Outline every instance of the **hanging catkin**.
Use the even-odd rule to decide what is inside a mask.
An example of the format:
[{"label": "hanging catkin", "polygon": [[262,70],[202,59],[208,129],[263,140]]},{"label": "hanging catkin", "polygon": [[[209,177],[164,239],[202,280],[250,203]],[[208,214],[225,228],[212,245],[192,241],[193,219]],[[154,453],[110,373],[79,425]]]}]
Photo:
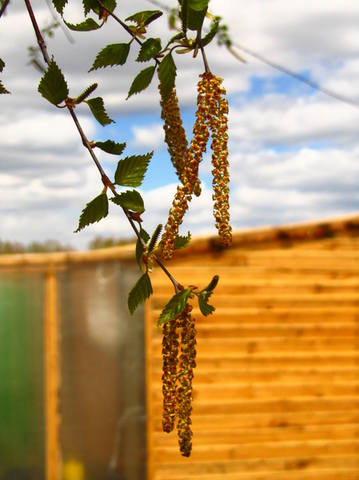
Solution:
[{"label": "hanging catkin", "polygon": [[177,319],[175,318],[163,325],[162,355],[163,359],[162,391],[163,393],[163,408],[162,423],[163,431],[169,433],[174,429],[177,405],[176,399],[177,379],[177,373],[178,353],[179,345],[177,329]]},{"label": "hanging catkin", "polygon": [[229,222],[229,201],[228,144],[228,103],[225,97],[226,92],[222,84],[222,79],[210,73],[203,73],[198,85],[196,120],[193,129],[193,139],[186,153],[187,141],[181,120],[177,97],[174,89],[166,105],[162,105],[162,115],[165,121],[166,140],[168,144],[172,160],[182,183],[177,189],[160,244],[163,258],[170,259],[173,255],[175,239],[178,235],[178,231],[193,195],[199,188],[198,171],[199,164],[206,149],[210,130],[212,137],[211,147],[212,151],[213,199],[214,203],[213,210],[217,228],[223,245],[227,246],[231,243],[232,231]]},{"label": "hanging catkin", "polygon": [[199,164],[206,149],[209,136],[209,130],[207,125],[206,118],[209,113],[209,108],[206,96],[206,79],[202,78],[198,83],[197,107],[195,123],[193,129],[193,138],[187,152],[186,159],[181,174],[181,178],[183,185],[179,185],[176,192],[160,244],[163,258],[168,259],[172,257],[174,249],[174,242],[178,235],[178,231],[193,195],[194,191],[198,189],[198,172]]},{"label": "hanging catkin", "polygon": [[176,423],[178,439],[180,450],[183,456],[190,456],[192,447],[192,423],[191,419],[192,407],[192,387],[193,371],[196,365],[196,338],[195,321],[191,314],[192,306],[187,304],[180,315],[163,326],[163,339],[162,343],[163,365],[163,373],[162,378],[163,388],[163,412],[162,421],[163,431],[170,433]]},{"label": "hanging catkin", "polygon": [[192,411],[192,388],[193,370],[196,365],[195,359],[196,357],[196,338],[195,321],[191,314],[192,307],[187,304],[184,311],[179,318],[179,322],[182,329],[181,334],[181,352],[179,360],[178,375],[177,400],[178,404],[178,416],[177,427],[178,439],[180,450],[183,456],[189,457],[192,449],[192,438],[193,434],[191,425],[192,425],[191,415]]},{"label": "hanging catkin", "polygon": [[229,221],[230,217],[229,212],[229,180],[228,165],[228,103],[225,97],[226,92],[222,84],[222,79],[211,74],[204,74],[208,79],[208,94],[210,99],[209,106],[208,124],[211,131],[212,141],[211,145],[212,153],[213,196],[212,197],[214,202],[213,211],[219,235],[223,245],[227,246],[231,243],[232,237],[232,230]]},{"label": "hanging catkin", "polygon": [[[165,141],[168,147],[168,151],[170,155],[171,162],[175,168],[178,177],[182,184],[185,185],[185,178],[184,174],[185,170],[185,166],[188,159],[188,143],[185,131],[183,127],[178,99],[175,88],[171,92],[167,101],[165,102],[161,96],[161,117],[164,121],[163,126],[165,134]],[[197,178],[194,190],[195,195],[199,196],[201,192],[200,180]],[[161,86],[159,86],[160,94],[162,91]]]}]

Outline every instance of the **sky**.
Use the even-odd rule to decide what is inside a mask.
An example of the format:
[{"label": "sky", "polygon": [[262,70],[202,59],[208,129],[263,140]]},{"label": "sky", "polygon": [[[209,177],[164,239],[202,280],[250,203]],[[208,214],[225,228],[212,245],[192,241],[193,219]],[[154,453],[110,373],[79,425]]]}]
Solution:
[{"label": "sky", "polygon": [[[225,49],[213,43],[206,49],[211,71],[223,78],[229,101],[229,141],[231,184],[231,222],[234,229],[292,223],[355,214],[359,209],[359,108],[330,97],[272,68],[238,49],[247,63],[240,62]],[[11,0],[6,15],[0,19],[0,56],[7,64],[0,78],[12,95],[0,95],[0,239],[25,243],[55,239],[79,249],[86,248],[90,240],[98,235],[127,238],[133,236],[120,208],[111,205],[108,218],[75,234],[78,218],[85,204],[99,194],[102,188],[98,173],[80,140],[68,112],[54,108],[36,92],[41,73],[29,65],[28,46],[35,44],[35,38],[23,3]],[[359,104],[359,3],[355,0],[304,0],[297,2],[282,0],[211,0],[209,12],[223,17],[234,44],[241,45]],[[101,31],[86,33],[71,32],[74,42],[70,43],[60,28],[48,43],[48,48],[65,75],[72,96],[77,96],[89,83],[98,82],[97,94],[103,96],[108,114],[117,122],[103,128],[89,114],[85,106],[76,109],[88,138],[96,140],[113,140],[128,143],[123,156],[155,151],[141,191],[147,209],[143,216],[144,228],[151,232],[158,223],[165,223],[176,185],[176,176],[167,154],[161,122],[157,85],[154,80],[147,90],[126,100],[128,90],[135,75],[146,66],[134,61],[137,51],[134,45],[127,65],[88,72],[97,53],[108,44],[129,41],[128,34],[110,19]],[[212,214],[210,149],[201,164],[202,196],[194,199],[181,229],[182,234],[215,234]],[[191,55],[175,55],[178,72],[176,83],[185,126],[189,139],[192,133],[198,76],[203,70],[202,58],[193,59]],[[117,13],[122,19],[137,11],[157,9],[147,0],[121,1]],[[45,0],[32,1],[41,28],[48,25],[53,18]],[[81,2],[70,0],[64,12],[65,20],[76,23],[82,20]],[[148,34],[153,37],[170,38],[165,15],[149,27]],[[109,176],[113,176],[119,158],[100,152],[99,157]],[[162,1],[171,7],[175,1]]]}]

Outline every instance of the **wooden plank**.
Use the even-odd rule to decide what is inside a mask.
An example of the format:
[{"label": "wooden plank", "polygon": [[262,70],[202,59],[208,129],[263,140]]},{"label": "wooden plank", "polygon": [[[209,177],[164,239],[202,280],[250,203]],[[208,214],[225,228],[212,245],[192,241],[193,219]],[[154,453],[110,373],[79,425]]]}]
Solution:
[{"label": "wooden plank", "polygon": [[112,247],[88,251],[78,252],[70,251],[66,252],[44,253],[31,253],[4,255],[0,255],[0,268],[6,268],[10,267],[23,268],[28,266],[45,265],[51,264],[53,266],[64,264],[70,264],[89,263],[103,261],[114,261],[118,260],[135,262],[134,254],[135,250],[135,244],[131,244],[118,247]]},{"label": "wooden plank", "polygon": [[[211,339],[234,338],[238,337],[243,338],[253,338],[291,337],[326,337],[359,338],[359,325],[354,322],[319,323],[311,322],[304,325],[299,323],[285,324],[281,322],[269,324],[265,324],[257,322],[247,323],[238,322],[234,319],[230,322],[225,322],[209,323],[205,317],[199,316],[196,320],[196,327],[198,334],[198,340]],[[152,332],[153,336],[158,336],[158,328],[153,321]]]},{"label": "wooden plank", "polygon": [[[308,413],[298,411],[292,412],[283,410],[279,411],[256,412],[243,413],[239,410],[229,416],[226,412],[218,414],[215,410],[209,413],[200,415],[197,410],[193,416],[195,431],[204,431],[213,429],[215,424],[217,430],[248,428],[253,428],[260,429],[270,427],[288,428],[288,427],[328,425],[358,424],[359,420],[359,411],[355,408],[348,410],[334,407],[328,411],[313,410],[308,418]],[[158,409],[153,419],[155,432],[162,432],[161,410]]]},{"label": "wooden plank", "polygon": [[[192,453],[191,458],[192,463],[207,461],[214,461],[233,460],[258,458],[258,454],[262,458],[275,458],[292,457],[296,456],[303,457],[325,455],[331,455],[336,456],[345,454],[352,455],[357,454],[359,450],[359,439],[342,440],[332,439],[328,440],[289,441],[261,443],[260,450],[257,444],[246,443],[238,445],[197,445]],[[179,461],[178,447],[165,446],[156,448],[155,455],[155,460],[157,464],[174,462],[175,463]]]},{"label": "wooden plank", "polygon": [[[336,322],[340,321],[347,322],[353,322],[357,325],[359,321],[359,309],[353,306],[329,307],[322,305],[321,308],[297,306],[293,306],[289,308],[274,306],[271,309],[255,306],[237,308],[219,307],[217,305],[214,314],[206,317],[204,321],[208,324],[218,324],[236,321],[240,324],[261,322],[262,323],[273,323],[283,325],[286,323],[296,323],[331,322]],[[160,308],[152,311],[152,321],[155,326],[161,312]],[[192,311],[198,322],[203,321],[199,309],[195,307]],[[215,303],[215,296],[212,301]]]},{"label": "wooden plank", "polygon": [[[334,294],[308,295],[293,294],[283,295],[275,297],[271,295],[264,295],[260,294],[256,295],[217,295],[213,297],[217,308],[235,308],[239,309],[254,306],[261,308],[271,309],[275,307],[287,308],[300,307],[322,308],[337,307],[359,307],[359,294],[354,294],[332,293]],[[162,296],[156,295],[153,299],[153,309],[162,309],[168,301],[168,296]]]},{"label": "wooden plank", "polygon": [[[204,384],[213,384],[217,385],[228,384],[256,384],[256,382],[265,382],[269,384],[273,382],[298,382],[302,384],[306,382],[325,383],[341,381],[355,382],[359,379],[358,368],[344,368],[334,370],[330,367],[324,367],[320,369],[309,367],[302,367],[301,369],[297,368],[291,369],[269,369],[265,370],[257,368],[250,369],[246,368],[239,370],[235,369],[231,370],[222,370],[214,369],[204,370],[203,368],[195,370],[195,383],[198,387]],[[162,373],[162,368],[152,368],[152,376],[151,381],[154,385],[160,381]]]},{"label": "wooden plank", "polygon": [[[308,425],[280,427],[248,428],[237,428],[217,429],[214,424],[211,429],[201,430],[194,432],[194,441],[196,445],[231,444],[238,445],[245,443],[254,443],[292,441],[318,440],[341,439],[345,439],[350,440],[357,437],[358,431],[358,424],[354,423],[353,424],[315,425]],[[169,435],[162,432],[156,432],[153,436],[154,446],[170,446],[175,447],[177,444],[177,438],[173,435]],[[357,459],[359,463],[359,455]]]},{"label": "wooden plank", "polygon": [[[256,369],[260,368],[264,371],[270,370],[274,368],[297,369],[301,367],[311,367],[315,364],[316,368],[326,367],[331,364],[333,369],[346,367],[351,368],[357,367],[359,359],[359,351],[351,352],[317,352],[317,354],[310,352],[305,352],[289,354],[284,354],[276,352],[269,354],[258,353],[252,354],[243,353],[233,354],[230,356],[214,358],[211,356],[197,356],[196,362],[197,364],[197,371],[201,370],[207,372],[215,370],[252,369]],[[157,370],[162,367],[162,358],[159,354],[154,356],[153,361],[154,368]]]},{"label": "wooden plank", "polygon": [[[224,478],[235,478],[227,475],[241,475],[256,474],[261,472],[267,475],[272,473],[284,471],[288,473],[299,470],[302,473],[308,472],[308,469],[318,471],[323,469],[325,474],[329,470],[357,469],[359,465],[359,459],[357,455],[344,455],[340,456],[322,456],[298,458],[299,457],[267,458],[263,459],[259,458],[251,459],[235,460],[227,462],[195,463],[189,463],[184,461],[174,464],[163,464],[158,467],[157,480],[184,480],[192,478],[218,478],[219,475],[224,475]],[[273,477],[267,476],[268,479]]]},{"label": "wooden plank", "polygon": [[[224,283],[222,279],[220,283],[216,288],[215,293],[216,297],[223,295],[244,295],[249,296],[254,299],[261,296],[276,295],[280,296],[301,295],[305,296],[314,295],[338,295],[359,296],[359,283],[356,285],[325,285],[322,283],[317,283],[309,282],[305,285],[301,285],[297,282],[287,283],[284,285],[273,285],[263,283],[262,285],[248,283],[246,284]],[[160,297],[167,296],[171,296],[172,290],[168,288],[168,285],[161,285],[155,284],[155,295]],[[202,285],[204,281],[198,281],[194,278],[190,279],[194,285]]]},{"label": "wooden plank", "polygon": [[[357,290],[359,287],[359,276],[355,274],[339,278],[328,275],[315,275],[295,276],[290,274],[284,275],[256,275],[234,276],[232,272],[227,270],[220,275],[218,286],[215,291],[220,293],[221,289],[238,287],[259,289],[268,288],[276,288],[280,289],[289,288],[306,288],[311,289],[315,288],[318,291],[328,289],[353,289]],[[155,294],[162,289],[167,291],[173,291],[168,285],[168,278],[161,274],[157,275],[155,271],[152,277],[152,283],[156,289]],[[202,268],[192,269],[191,278],[194,284],[203,282],[203,275]],[[188,277],[190,273],[188,269],[182,269],[174,268],[170,271],[177,277]],[[214,274],[212,269],[207,276]]]},{"label": "wooden plank", "polygon": [[[293,282],[298,280],[299,282],[306,280],[315,282],[320,281],[332,280],[338,281],[350,278],[351,279],[357,276],[358,269],[348,270],[335,269],[317,270],[315,269],[299,272],[295,269],[284,268],[272,270],[264,267],[251,267],[234,265],[214,264],[209,266],[206,261],[194,267],[190,264],[181,263],[180,266],[171,266],[171,272],[179,279],[192,278],[197,279],[199,284],[205,284],[216,274],[220,275],[220,280],[232,276],[233,278],[252,279],[271,279],[283,280],[291,278]],[[163,272],[155,269],[151,275],[154,284],[163,282],[164,276]]]},{"label": "wooden plank", "polygon": [[[345,480],[358,480],[359,478],[357,469],[345,468],[334,469],[330,468],[328,469],[321,469],[319,470],[315,469],[307,471],[306,470],[292,471],[284,471],[282,472],[274,471],[246,473],[241,472],[230,474],[208,474],[205,478],[209,480],[223,480],[224,478],[227,480],[336,480],[340,479]],[[154,480],[186,480],[186,478],[193,478],[193,476],[188,477],[178,476],[161,476],[161,474],[157,474]],[[205,477],[197,477],[201,479]]]},{"label": "wooden plank", "polygon": [[60,449],[60,438],[59,434],[60,420],[59,395],[61,373],[60,366],[59,329],[57,280],[55,272],[50,266],[45,279],[44,318],[44,353],[45,383],[45,456],[46,480],[58,480],[60,477],[61,466]]},{"label": "wooden plank", "polygon": [[[330,352],[355,352],[357,340],[356,338],[339,337],[335,338],[327,337],[299,337],[295,338],[282,336],[284,337],[272,337],[268,338],[262,337],[257,337],[252,339],[246,338],[223,338],[219,341],[215,338],[206,338],[205,341],[197,341],[197,353],[199,357],[224,358],[236,358],[240,353],[255,354],[263,354],[271,352],[275,353],[279,351],[285,353],[294,351],[298,352],[321,352],[325,351]],[[155,338],[152,343],[152,354],[155,356],[160,354],[161,350],[161,338]]]},{"label": "wooden plank", "polygon": [[[195,402],[220,401],[243,398],[258,399],[271,397],[282,398],[285,396],[288,398],[295,398],[296,396],[315,397],[331,396],[333,397],[337,396],[341,397],[348,396],[359,396],[359,381],[353,382],[319,383],[269,383],[261,383],[257,382],[252,384],[216,384],[196,386],[196,382],[193,391],[193,397]],[[155,383],[153,386],[153,400],[158,402],[162,400],[161,384]]]},{"label": "wooden plank", "polygon": [[[359,411],[359,396],[329,396],[321,398],[317,398],[309,396],[298,396],[292,398],[282,397],[270,397],[262,399],[240,398],[220,401],[207,399],[203,401],[195,401],[193,404],[193,412],[197,415],[219,414],[226,414],[230,415],[235,414],[239,411],[243,413],[256,413],[281,412],[285,411],[290,412],[297,412],[330,411],[347,409],[353,411]],[[154,402],[153,407],[153,412],[162,412],[162,402]]]}]

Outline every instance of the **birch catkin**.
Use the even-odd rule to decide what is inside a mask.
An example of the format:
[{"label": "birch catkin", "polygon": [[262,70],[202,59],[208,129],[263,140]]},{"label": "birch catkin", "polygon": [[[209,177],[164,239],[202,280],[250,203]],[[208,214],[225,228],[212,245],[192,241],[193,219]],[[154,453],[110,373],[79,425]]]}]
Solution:
[{"label": "birch catkin", "polygon": [[163,373],[162,377],[163,387],[163,411],[162,420],[163,432],[171,433],[176,423],[178,439],[180,450],[183,456],[190,456],[192,448],[192,422],[191,418],[192,408],[192,387],[193,371],[196,365],[196,338],[195,321],[191,314],[192,306],[187,304],[182,313],[176,318],[167,323],[163,327],[163,339],[162,343],[163,365]]},{"label": "birch catkin", "polygon": [[175,91],[173,90],[166,104],[162,104],[162,117],[165,121],[165,133],[170,155],[182,184],[178,186],[160,243],[161,252],[163,259],[169,259],[173,256],[175,239],[178,235],[179,229],[194,193],[200,194],[199,187],[198,171],[211,131],[212,139],[211,147],[212,151],[213,199],[214,203],[213,210],[217,228],[223,245],[227,246],[231,243],[232,235],[231,227],[229,223],[229,201],[228,144],[228,103],[225,97],[226,92],[222,85],[222,79],[210,73],[200,74],[198,85],[196,120],[193,129],[193,138],[187,151],[187,141],[181,120],[177,97]]},{"label": "birch catkin", "polygon": [[213,178],[212,183],[214,192],[212,197],[214,202],[213,211],[219,235],[223,245],[226,246],[230,245],[232,238],[232,230],[229,221],[230,217],[229,212],[229,177],[228,168],[229,164],[228,159],[228,102],[225,96],[226,92],[222,84],[222,79],[209,74],[203,74],[208,76],[209,83],[208,84],[209,106],[210,112],[208,116],[208,123],[211,131],[212,139],[211,147],[212,151],[212,172]]},{"label": "birch catkin", "polygon": [[179,346],[177,327],[177,320],[176,318],[163,325],[162,355],[163,359],[162,392],[163,392],[163,408],[162,423],[163,431],[169,433],[174,429],[177,405],[176,401],[178,352]]},{"label": "birch catkin", "polygon": [[180,450],[183,456],[190,456],[192,448],[192,438],[193,434],[191,425],[192,425],[191,415],[192,411],[192,388],[193,370],[196,365],[196,338],[195,321],[191,314],[192,307],[187,305],[179,320],[182,328],[181,337],[181,350],[178,374],[177,400],[178,404],[178,418],[177,425],[178,439]]},{"label": "birch catkin", "polygon": [[167,223],[164,229],[160,244],[163,258],[169,259],[173,256],[174,246],[174,241],[178,235],[179,227],[188,208],[189,202],[191,201],[193,193],[198,190],[199,185],[198,180],[198,174],[199,164],[206,149],[209,136],[209,130],[206,124],[206,117],[209,112],[206,97],[205,85],[202,79],[198,84],[197,107],[195,123],[193,129],[193,138],[186,154],[185,160],[181,174],[181,178],[183,185],[178,186],[169,214]]},{"label": "birch catkin", "polygon": [[[173,88],[166,103],[162,98],[161,101],[161,117],[164,122],[163,127],[165,134],[165,141],[168,147],[168,151],[170,155],[171,161],[175,168],[178,177],[183,184],[183,172],[187,157],[188,143],[185,131],[183,127],[176,90]],[[162,89],[159,86],[160,94]]]}]

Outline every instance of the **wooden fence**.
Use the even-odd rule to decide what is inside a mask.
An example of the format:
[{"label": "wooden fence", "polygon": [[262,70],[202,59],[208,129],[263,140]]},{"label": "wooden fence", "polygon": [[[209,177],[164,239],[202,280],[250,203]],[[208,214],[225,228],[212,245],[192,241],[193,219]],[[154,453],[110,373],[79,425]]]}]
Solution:
[{"label": "wooden fence", "polygon": [[[171,273],[182,283],[204,287],[215,273],[220,275],[220,282],[211,300],[216,307],[215,314],[205,318],[195,310],[198,334],[197,363],[194,381],[193,421],[193,454],[188,460],[179,454],[175,432],[167,435],[161,431],[161,333],[156,326],[157,317],[164,304],[173,293],[167,279],[160,270],[153,271],[152,280],[155,294],[146,306],[147,449],[148,480],[359,480],[359,217],[335,221],[237,233],[231,250],[222,251],[213,239],[196,239],[190,248],[180,252],[170,266]],[[133,262],[133,246],[96,252],[63,254],[5,256],[0,258],[0,271],[45,272],[44,340],[45,344],[46,446],[47,480],[59,480],[59,407],[56,397],[61,377],[57,336],[58,320],[52,304],[56,301],[56,274],[77,265],[107,261]]]},{"label": "wooden fence", "polygon": [[167,281],[159,271],[152,276],[155,294],[147,313],[148,402],[149,420],[148,424],[149,480],[359,480],[359,218],[344,221],[306,225],[277,229],[267,229],[235,235],[233,249],[221,252],[211,240],[199,241],[170,266],[171,273],[182,282],[203,288],[216,272],[220,275],[220,282],[211,300],[216,307],[214,315],[204,318],[196,310],[198,336],[197,363],[194,380],[193,423],[193,453],[189,459],[181,457],[178,451],[176,433],[166,434],[161,431],[161,333],[155,326],[156,319],[170,292]]}]

